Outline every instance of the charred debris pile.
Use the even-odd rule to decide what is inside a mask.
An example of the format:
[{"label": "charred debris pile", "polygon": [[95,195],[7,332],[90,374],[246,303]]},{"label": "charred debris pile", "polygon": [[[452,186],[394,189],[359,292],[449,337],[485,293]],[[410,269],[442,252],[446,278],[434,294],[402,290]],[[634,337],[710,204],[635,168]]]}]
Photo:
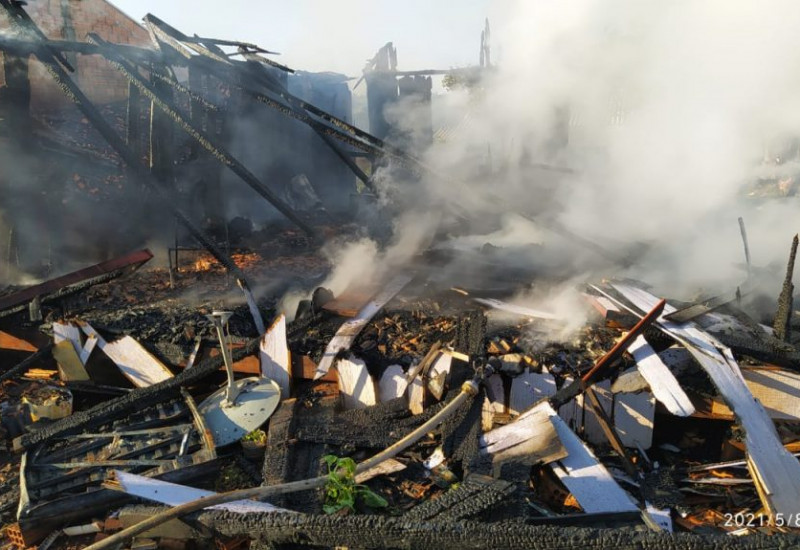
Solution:
[{"label": "charred debris pile", "polygon": [[[760,295],[761,270],[749,263],[747,281],[733,291],[690,304],[661,298],[640,281],[608,280],[579,287],[580,304],[571,315],[536,307],[519,296],[559,281],[540,267],[503,266],[492,247],[459,255],[459,272],[481,271],[479,282],[454,275],[452,255],[429,251],[335,295],[321,284],[332,269],[317,247],[326,236],[356,236],[359,224],[322,208],[299,179],[290,193],[276,193],[227,150],[218,124],[209,122],[219,107],[200,91],[209,77],[229,84],[230,90],[302,123],[370,190],[372,167],[390,161],[412,175],[427,170],[413,156],[295,96],[275,76],[291,70],[268,60],[257,46],[185,35],[154,17],[144,19],[156,50],[111,44],[92,34],[87,43],[47,40],[17,1],[0,0],[16,31],[0,36],[7,66],[32,55],[43,65],[105,143],[90,153],[124,165],[124,185],[139,186],[180,224],[193,244],[169,247],[169,267],[151,267],[153,254],[146,248],[30,285],[10,285],[0,291],[0,505],[4,542],[19,548],[286,548],[298,546],[372,548],[790,548],[800,546],[800,357],[793,302],[794,240],[783,289],[765,289],[778,302],[767,319],[750,311],[748,298]],[[255,233],[245,222],[224,239],[193,219],[174,187],[175,151],[164,151],[164,133],[181,131],[190,139],[194,156],[227,168],[290,222]],[[128,78],[132,99],[123,127],[91,102],[69,74],[73,55],[102,56]],[[131,133],[145,114],[136,110],[147,102],[151,107],[150,151],[140,150]],[[556,225],[552,229],[595,254],[604,250]],[[304,291],[298,305],[278,300],[291,289]],[[394,69],[388,48],[372,62]],[[177,69],[190,71],[188,88],[175,77]],[[573,315],[586,321],[568,332]]]}]

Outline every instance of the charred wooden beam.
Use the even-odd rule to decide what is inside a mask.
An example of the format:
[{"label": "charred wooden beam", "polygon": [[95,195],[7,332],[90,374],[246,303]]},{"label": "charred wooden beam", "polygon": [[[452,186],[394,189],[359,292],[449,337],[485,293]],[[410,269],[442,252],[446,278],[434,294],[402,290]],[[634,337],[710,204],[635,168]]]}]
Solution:
[{"label": "charred wooden beam", "polygon": [[63,297],[88,287],[120,276],[125,272],[137,269],[153,257],[152,253],[148,249],[144,249],[125,256],[97,264],[24,289],[9,295],[0,298],[0,318],[26,309],[29,302],[37,298],[44,303]]},{"label": "charred wooden beam", "polygon": [[[135,68],[120,56],[109,51],[106,58],[119,70],[147,97],[164,113],[190,136],[254,190],[269,202],[281,213],[310,236],[317,237],[317,231],[300,218],[294,211],[270,189],[264,184],[223,146],[207,133],[193,124],[174,104],[172,100],[141,77]],[[108,44],[93,32],[88,35],[90,40],[102,46]]]},{"label": "charred wooden beam", "polygon": [[792,281],[793,279],[794,266],[797,253],[798,243],[798,235],[795,235],[792,242],[785,278],[781,292],[778,298],[778,306],[773,325],[776,337],[784,342],[788,342],[791,334],[791,319],[793,312],[793,296],[794,286]]},{"label": "charred wooden beam", "polygon": [[477,521],[413,521],[401,516],[356,515],[254,514],[240,514],[218,511],[206,511],[198,515],[198,521],[225,536],[245,535],[263,544],[305,545],[315,547],[400,548],[435,548],[443,550],[459,550],[493,548],[537,550],[550,549],[595,549],[612,547],[618,550],[638,550],[644,548],[658,548],[666,550],[688,550],[698,548],[713,550],[788,548],[800,544],[800,536],[788,534],[777,537],[758,533],[747,537],[732,537],[728,535],[701,535],[686,533],[665,534],[628,530],[594,529],[579,527],[568,529],[545,525],[529,525],[519,520],[507,520],[489,523]]}]

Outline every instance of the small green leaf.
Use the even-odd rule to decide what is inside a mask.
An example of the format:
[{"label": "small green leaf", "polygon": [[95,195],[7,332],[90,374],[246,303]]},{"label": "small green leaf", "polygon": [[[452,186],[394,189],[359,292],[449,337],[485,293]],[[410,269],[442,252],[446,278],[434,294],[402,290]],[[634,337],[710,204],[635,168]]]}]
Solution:
[{"label": "small green leaf", "polygon": [[380,508],[387,507],[388,503],[386,499],[374,492],[368,489],[363,489],[358,492],[358,496],[360,497],[365,505],[371,508]]}]

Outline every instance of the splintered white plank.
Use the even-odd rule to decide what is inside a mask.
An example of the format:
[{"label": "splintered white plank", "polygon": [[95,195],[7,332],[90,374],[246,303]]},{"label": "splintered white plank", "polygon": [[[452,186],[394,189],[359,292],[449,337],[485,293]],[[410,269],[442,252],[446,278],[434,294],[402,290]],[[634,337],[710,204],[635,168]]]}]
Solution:
[{"label": "splintered white plank", "polygon": [[286,335],[286,321],[284,313],[280,315],[264,334],[260,343],[260,362],[262,375],[275,381],[280,388],[282,400],[290,397],[291,369],[290,355]]},{"label": "splintered white plank", "polygon": [[440,353],[430,370],[429,375],[428,388],[437,400],[441,400],[446,386],[453,359],[451,355],[444,353]]},{"label": "splintered white plank", "polygon": [[379,396],[381,402],[386,402],[401,397],[405,394],[408,383],[406,380],[404,369],[399,365],[392,365],[386,368],[379,383]]},{"label": "splintered white plank", "polygon": [[614,404],[613,425],[624,447],[649,449],[652,444],[655,410],[655,397],[647,391],[639,393],[620,393],[614,394]]},{"label": "splintered white plank", "polygon": [[83,346],[81,342],[81,334],[80,329],[71,323],[64,323],[54,322],[52,325],[54,336],[54,343],[57,344],[62,341],[66,340],[71,342],[74,348],[76,353],[79,357],[83,349]]},{"label": "splintered white plank", "polygon": [[[116,470],[114,470],[115,477],[123,491],[128,494],[170,506],[178,506],[186,503],[219,494],[214,492],[195,488]],[[292,512],[285,509],[274,506],[268,503],[247,499],[230,502],[208,507],[211,509],[220,509],[242,514],[248,513],[271,512]]]},{"label": "splintered white plank", "polygon": [[128,379],[137,387],[146,387],[167,380],[173,376],[169,370],[134,339],[128,335],[112,342],[106,342],[88,323],[84,323],[80,326],[86,335],[97,339],[97,345],[117,366]]},{"label": "splintered white plank", "polygon": [[[757,477],[761,480],[764,491],[760,492],[763,506],[773,514],[781,514],[785,517],[797,518],[794,522],[800,526],[800,519],[797,515],[797,504],[800,500],[800,462],[783,447],[773,423],[763,406],[752,395],[730,350],[710,335],[702,331],[692,322],[677,324],[666,320],[662,318],[657,322],[661,328],[684,345],[707,373],[726,403],[733,411],[745,432],[746,451]],[[614,285],[615,289],[642,311],[650,311],[659,300],[651,294],[641,289],[627,285]],[[663,316],[675,311],[674,307],[666,305]]]},{"label": "splintered white plank", "polygon": [[552,313],[502,301],[494,299],[478,298],[474,298],[474,301],[483,305],[502,311],[526,317],[536,318],[548,320],[557,320],[561,318]]},{"label": "splintered white plank", "polygon": [[341,359],[337,361],[336,366],[338,373],[339,388],[344,401],[344,405],[346,409],[356,409],[365,408],[376,404],[376,393],[374,383],[367,369],[366,365],[362,360],[352,357],[345,359]]},{"label": "splintered white plank", "polygon": [[80,352],[79,358],[85,366],[88,361],[92,352],[97,344],[97,338],[92,335],[87,337],[83,347]]},{"label": "splintered white plank", "polygon": [[550,406],[548,413],[558,435],[568,454],[565,458],[550,464],[554,472],[574,496],[586,513],[593,513],[639,511],[631,498],[617,483],[609,472],[596,458],[592,452],[570,429]]},{"label": "splintered white plank", "polygon": [[636,361],[638,370],[648,383],[656,399],[662,403],[670,413],[678,416],[687,417],[695,412],[695,408],[675,377],[663,361],[647,342],[640,334],[631,344],[628,349]]},{"label": "splintered white plank", "polygon": [[315,373],[314,379],[317,380],[323,377],[329,370],[339,352],[349,349],[355,339],[367,323],[396,295],[413,279],[412,275],[402,273],[397,275],[374,297],[363,307],[354,318],[348,320],[341,326],[328,344]]},{"label": "splintered white plank", "polygon": [[554,395],[556,391],[556,385],[554,377],[543,367],[543,373],[539,373],[531,372],[527,370],[514,378],[512,381],[509,399],[509,412],[512,414],[518,414],[527,409],[534,404],[544,398]]},{"label": "splintered white plank", "polygon": [[425,386],[420,375],[417,375],[407,387],[408,406],[411,413],[415,415],[421,414],[424,410]]},{"label": "splintered white plank", "polygon": [[486,390],[486,396],[482,408],[482,425],[485,431],[492,428],[494,416],[496,414],[503,414],[505,411],[505,397],[502,378],[499,374],[494,374],[484,381],[484,385]]},{"label": "splintered white plank", "polygon": [[560,440],[550,419],[549,411],[553,409],[547,401],[542,401],[513,422],[497,428],[486,433],[481,437],[480,446],[484,452],[492,455],[494,464],[510,461],[531,465],[538,464],[545,464],[567,457],[567,452]]}]

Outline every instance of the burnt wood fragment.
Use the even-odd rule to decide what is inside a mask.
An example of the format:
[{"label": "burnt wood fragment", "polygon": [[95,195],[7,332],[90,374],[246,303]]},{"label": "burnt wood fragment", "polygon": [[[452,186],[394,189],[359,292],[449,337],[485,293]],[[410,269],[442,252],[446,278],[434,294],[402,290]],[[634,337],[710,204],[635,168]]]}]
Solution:
[{"label": "burnt wood fragment", "polygon": [[795,262],[798,245],[798,235],[795,235],[793,239],[787,267],[786,274],[782,289],[778,299],[778,306],[773,325],[775,337],[785,342],[789,342],[791,331],[790,327],[793,310],[793,296],[794,286],[792,282]]}]

